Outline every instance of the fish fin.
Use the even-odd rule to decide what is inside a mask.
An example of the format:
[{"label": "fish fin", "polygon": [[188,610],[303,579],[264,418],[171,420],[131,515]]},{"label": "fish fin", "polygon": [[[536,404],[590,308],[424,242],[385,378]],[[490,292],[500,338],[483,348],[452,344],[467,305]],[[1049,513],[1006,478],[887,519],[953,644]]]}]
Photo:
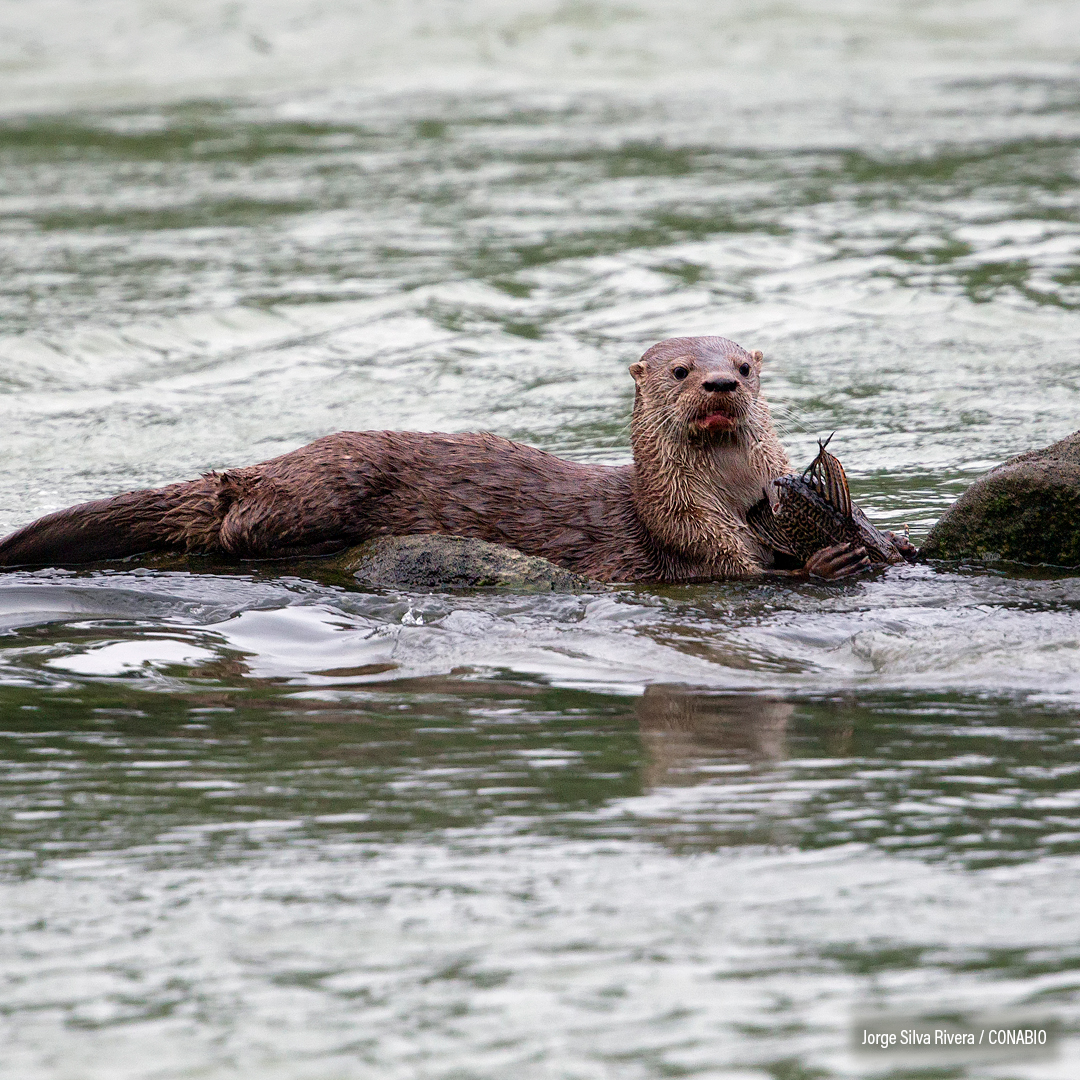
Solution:
[{"label": "fish fin", "polygon": [[795,557],[799,557],[793,548],[790,540],[779,525],[773,512],[767,492],[764,497],[747,511],[746,518],[747,524],[756,539],[769,548],[774,551]]},{"label": "fish fin", "polygon": [[852,503],[849,486],[843,466],[836,457],[828,453],[822,447],[821,454],[823,461],[823,470],[825,475],[828,500],[846,517],[850,518],[852,514]]},{"label": "fish fin", "polygon": [[840,461],[826,449],[836,432],[823,441],[819,440],[819,453],[804,473],[804,478],[808,478],[819,495],[845,517],[850,518],[852,514],[852,503],[846,474]]}]

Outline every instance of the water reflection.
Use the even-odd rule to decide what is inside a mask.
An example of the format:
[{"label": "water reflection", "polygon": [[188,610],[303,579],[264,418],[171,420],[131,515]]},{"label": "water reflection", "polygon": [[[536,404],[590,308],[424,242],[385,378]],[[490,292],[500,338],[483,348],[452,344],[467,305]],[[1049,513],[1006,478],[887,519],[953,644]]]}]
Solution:
[{"label": "water reflection", "polygon": [[[164,1010],[186,1012],[239,992],[279,1007],[301,984],[314,1009],[306,1038],[325,1055],[335,1026],[363,1019],[379,1028],[378,993],[392,970],[397,1033],[414,1031],[404,1013],[432,1007],[432,987],[441,987],[461,1012],[444,1052],[476,1055],[475,1007],[482,1002],[526,1046],[537,1030],[494,993],[500,987],[545,996],[555,984],[576,989],[550,1016],[594,1018],[595,1033],[647,1016],[675,994],[689,1010],[666,1024],[744,1062],[810,1053],[823,1031],[842,1047],[849,1009],[867,985],[878,1003],[924,1007],[928,993],[947,1001],[984,994],[991,975],[997,1002],[1075,1007],[1074,909],[1066,902],[1080,847],[1075,718],[1072,713],[961,696],[792,699],[653,685],[636,699],[465,673],[376,684],[302,689],[239,671],[201,669],[197,676],[152,688],[137,679],[84,679],[66,689],[0,688],[1,890],[9,890],[2,926],[18,930],[20,990],[8,1013],[14,1045],[50,1031],[50,978],[66,986],[60,1031],[124,1030],[133,1039]],[[229,1031],[263,1032],[267,1017],[258,1008],[239,1017]],[[721,1038],[710,1026],[703,1009],[739,1022]],[[206,1019],[194,1030],[204,1060],[216,1022]],[[73,982],[89,955],[97,976]],[[288,1046],[292,1037],[266,1029],[261,1038]],[[102,919],[130,930],[102,938]],[[633,1061],[649,1053],[627,1032]],[[883,920],[881,906],[906,918]]]},{"label": "water reflection", "polygon": [[754,694],[730,695],[694,691],[685,687],[655,684],[647,687],[636,707],[646,762],[644,777],[647,789],[680,784],[699,783],[716,775],[716,770],[701,768],[721,761],[740,773],[746,766],[778,762],[787,755],[786,739],[789,722],[796,709],[792,703]]},{"label": "water reflection", "polygon": [[404,680],[357,689],[297,691],[272,680],[262,681],[220,669],[187,684],[164,682],[154,690],[94,681],[41,698],[40,690],[6,687],[2,693],[6,849],[23,870],[67,853],[194,846],[200,860],[264,833],[265,822],[290,822],[287,844],[334,834],[430,839],[491,829],[579,838],[619,837],[683,852],[743,848],[807,852],[849,846],[974,867],[1021,864],[1080,852],[1080,798],[1076,793],[1075,719],[1069,712],[958,697],[797,699],[691,691],[677,686],[652,686],[638,700],[467,675]]}]

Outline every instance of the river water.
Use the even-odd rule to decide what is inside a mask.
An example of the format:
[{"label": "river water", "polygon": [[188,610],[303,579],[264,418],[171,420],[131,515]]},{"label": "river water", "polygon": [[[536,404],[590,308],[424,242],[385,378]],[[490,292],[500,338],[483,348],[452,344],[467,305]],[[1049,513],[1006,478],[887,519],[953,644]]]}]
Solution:
[{"label": "river water", "polygon": [[[849,1029],[859,1010],[1027,1009],[1061,1024],[1065,1039],[1049,1060],[935,1065],[934,1077],[1074,1078],[1080,1069],[1080,577],[1012,566],[906,566],[844,585],[735,584],[564,595],[364,592],[292,567],[249,565],[211,574],[137,568],[6,573],[0,581],[3,826],[0,836],[0,1073],[23,1078],[721,1078],[746,1080],[932,1075],[852,1054]],[[1073,2],[597,3],[238,4],[56,1],[8,6],[0,17],[0,519],[4,532],[61,505],[271,457],[336,429],[491,430],[582,461],[626,462],[632,383],[625,369],[651,342],[673,334],[720,333],[767,354],[764,388],[797,464],[829,433],[871,518],[920,538],[954,496],[992,464],[1080,428],[1080,17]]]}]

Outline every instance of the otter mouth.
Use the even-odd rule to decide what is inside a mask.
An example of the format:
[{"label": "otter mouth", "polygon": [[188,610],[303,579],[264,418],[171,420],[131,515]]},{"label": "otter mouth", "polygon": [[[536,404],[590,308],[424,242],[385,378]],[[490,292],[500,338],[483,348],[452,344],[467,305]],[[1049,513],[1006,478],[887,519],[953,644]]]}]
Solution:
[{"label": "otter mouth", "polygon": [[739,424],[738,418],[725,411],[716,410],[696,417],[691,423],[691,430],[698,432],[734,432]]}]

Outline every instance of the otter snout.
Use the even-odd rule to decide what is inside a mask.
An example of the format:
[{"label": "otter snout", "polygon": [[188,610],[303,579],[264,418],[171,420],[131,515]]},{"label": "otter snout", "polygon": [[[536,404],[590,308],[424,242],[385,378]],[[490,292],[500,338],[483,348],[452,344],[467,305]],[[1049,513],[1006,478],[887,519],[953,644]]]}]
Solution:
[{"label": "otter snout", "polygon": [[739,383],[734,380],[722,378],[718,376],[710,376],[701,384],[703,390],[711,392],[731,392],[739,388]]}]

